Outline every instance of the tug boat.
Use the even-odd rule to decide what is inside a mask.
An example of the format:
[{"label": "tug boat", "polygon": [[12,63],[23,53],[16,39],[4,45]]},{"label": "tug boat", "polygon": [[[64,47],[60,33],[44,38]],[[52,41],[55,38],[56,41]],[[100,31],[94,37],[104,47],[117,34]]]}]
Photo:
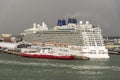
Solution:
[{"label": "tug boat", "polygon": [[74,56],[73,56],[69,54],[65,54],[57,53],[53,52],[53,49],[52,48],[48,48],[44,47],[45,48],[41,48],[40,51],[34,51],[36,50],[30,51],[26,51],[22,53],[21,54],[22,57],[34,58],[38,58],[49,59],[59,59],[66,60],[70,60],[74,59]]}]

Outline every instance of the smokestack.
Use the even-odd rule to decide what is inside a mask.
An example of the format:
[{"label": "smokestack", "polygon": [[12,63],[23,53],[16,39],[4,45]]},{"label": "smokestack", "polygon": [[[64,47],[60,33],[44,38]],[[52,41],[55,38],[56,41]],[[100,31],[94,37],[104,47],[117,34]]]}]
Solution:
[{"label": "smokestack", "polygon": [[72,23],[72,19],[70,18],[68,18],[68,24],[71,23]]},{"label": "smokestack", "polygon": [[77,19],[76,18],[72,18],[72,23],[77,24]]},{"label": "smokestack", "polygon": [[62,20],[60,19],[58,19],[57,26],[62,26]]},{"label": "smokestack", "polygon": [[64,19],[62,19],[62,25],[66,25],[66,20]]},{"label": "smokestack", "polygon": [[73,17],[74,18],[68,18],[68,23],[69,23],[77,24],[77,19]]}]

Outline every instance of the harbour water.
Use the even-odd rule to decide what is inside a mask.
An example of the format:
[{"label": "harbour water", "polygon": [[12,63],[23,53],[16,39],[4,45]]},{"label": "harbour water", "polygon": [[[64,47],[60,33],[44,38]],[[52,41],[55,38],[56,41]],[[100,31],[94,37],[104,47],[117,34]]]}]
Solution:
[{"label": "harbour water", "polygon": [[42,59],[24,58],[19,56],[2,53],[0,53],[0,80],[120,80],[120,55],[110,55],[111,58],[109,59],[101,59],[83,60],[58,60],[46,59]]}]

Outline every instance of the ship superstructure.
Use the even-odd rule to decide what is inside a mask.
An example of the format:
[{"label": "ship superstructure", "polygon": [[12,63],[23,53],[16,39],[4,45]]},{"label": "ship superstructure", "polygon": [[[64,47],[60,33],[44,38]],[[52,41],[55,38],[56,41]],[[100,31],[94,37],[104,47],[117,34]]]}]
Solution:
[{"label": "ship superstructure", "polygon": [[47,25],[43,22],[42,21],[42,26],[39,24],[33,23],[33,27],[28,29],[24,30],[25,34],[35,33],[39,31],[41,31],[48,30],[48,29]]},{"label": "ship superstructure", "polygon": [[[45,43],[51,42],[54,43],[59,43],[68,45],[73,46],[73,45],[77,47],[78,48],[74,48],[75,50],[78,50],[74,52],[74,50],[72,51],[75,53],[73,53],[74,55],[85,56],[92,58],[109,58],[107,49],[105,47],[103,41],[103,37],[101,33],[101,30],[99,26],[94,26],[87,21],[83,25],[83,21],[77,22],[77,19],[75,18],[69,18],[67,23],[65,19],[59,19],[57,23],[57,27],[56,25],[52,30],[47,28],[47,27],[46,25],[46,29],[41,30],[37,31],[34,33],[35,32],[29,33],[29,34],[25,32],[26,36],[25,34],[24,39],[25,40],[29,42],[36,42],[34,41]],[[72,50],[73,48],[73,47],[70,47]]]}]

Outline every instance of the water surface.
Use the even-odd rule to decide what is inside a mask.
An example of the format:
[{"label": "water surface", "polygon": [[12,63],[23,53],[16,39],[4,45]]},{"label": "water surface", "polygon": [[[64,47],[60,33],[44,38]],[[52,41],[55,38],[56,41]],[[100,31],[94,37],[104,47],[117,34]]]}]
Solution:
[{"label": "water surface", "polygon": [[25,58],[18,56],[2,53],[0,53],[0,80],[120,80],[120,55],[111,55],[111,58],[109,59],[101,59],[83,60],[59,60],[45,59],[41,59]]}]

